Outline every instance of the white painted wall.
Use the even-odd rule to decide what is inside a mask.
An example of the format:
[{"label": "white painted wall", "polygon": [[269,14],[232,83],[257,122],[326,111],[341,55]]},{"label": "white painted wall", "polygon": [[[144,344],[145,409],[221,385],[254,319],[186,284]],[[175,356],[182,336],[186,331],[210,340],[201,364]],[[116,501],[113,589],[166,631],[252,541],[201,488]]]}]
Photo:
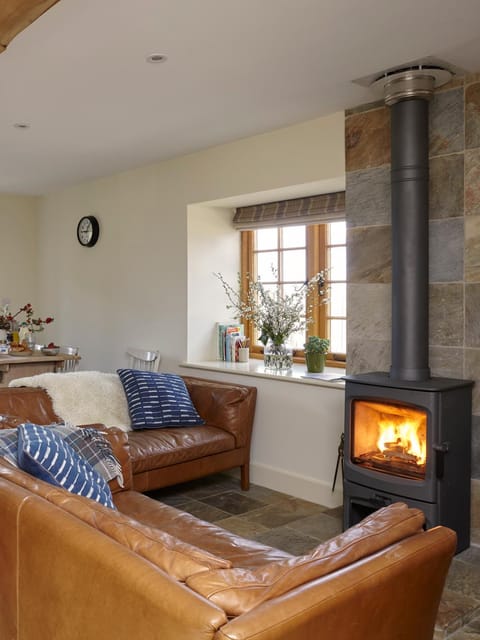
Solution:
[{"label": "white painted wall", "polygon": [[40,316],[52,315],[51,310],[46,307],[38,307],[37,286],[37,236],[36,211],[38,200],[34,197],[0,194],[0,305],[5,300],[10,300],[10,311],[15,312],[27,303],[34,305],[35,312]]},{"label": "white painted wall", "polygon": [[263,377],[248,377],[238,374],[199,370],[188,366],[181,369],[183,374],[251,385],[257,387],[258,393],[252,441],[251,468],[252,482],[330,507],[342,504],[342,476],[339,468],[335,492],[331,492],[341,433],[343,432],[344,402],[344,391],[342,387],[334,388],[288,381],[284,378],[274,379]]},{"label": "white painted wall", "polygon": [[212,274],[220,272],[230,282],[235,283],[240,269],[240,234],[233,229],[231,222],[234,211],[230,208],[201,205],[190,205],[188,211],[188,359],[192,361],[216,359],[216,339],[215,322],[234,321],[225,306],[226,301],[220,281]]},{"label": "white painted wall", "polygon": [[[129,172],[75,186],[41,198],[38,210],[38,281],[37,296],[48,313],[56,316],[54,338],[58,343],[79,345],[83,369],[113,370],[126,364],[125,349],[128,345],[162,350],[162,370],[186,372],[178,366],[188,357],[205,356],[214,322],[226,316],[225,299],[220,286],[210,273],[215,269],[233,277],[238,269],[238,236],[229,230],[231,210],[220,204],[225,197],[240,202],[256,192],[293,191],[298,197],[304,185],[341,185],[344,179],[344,113],[339,113]],[[251,380],[260,389],[252,457],[258,479],[283,490],[312,499],[330,485],[343,418],[342,391],[282,382]],[[100,241],[92,248],[82,248],[75,237],[79,217],[93,213],[100,219]],[[222,376],[202,370],[202,377]]]}]

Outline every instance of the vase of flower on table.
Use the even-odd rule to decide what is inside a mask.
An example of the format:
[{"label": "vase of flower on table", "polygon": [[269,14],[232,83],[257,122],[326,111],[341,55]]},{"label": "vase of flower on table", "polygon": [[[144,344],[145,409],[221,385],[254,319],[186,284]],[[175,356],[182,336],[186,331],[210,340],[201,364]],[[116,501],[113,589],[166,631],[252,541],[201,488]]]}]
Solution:
[{"label": "vase of flower on table", "polygon": [[45,326],[53,322],[54,318],[49,316],[44,319],[37,317],[31,304],[29,302],[13,314],[9,310],[8,305],[4,306],[0,315],[0,327],[4,327],[7,330],[10,337],[10,347],[13,348],[23,346],[25,349],[32,350],[36,342],[36,333],[44,330]]}]

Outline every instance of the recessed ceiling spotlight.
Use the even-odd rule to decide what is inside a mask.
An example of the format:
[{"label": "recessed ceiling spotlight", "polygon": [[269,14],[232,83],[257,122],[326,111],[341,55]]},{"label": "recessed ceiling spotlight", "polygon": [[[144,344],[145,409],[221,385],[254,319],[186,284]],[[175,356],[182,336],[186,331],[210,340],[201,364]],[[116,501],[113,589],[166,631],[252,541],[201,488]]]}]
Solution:
[{"label": "recessed ceiling spotlight", "polygon": [[152,54],[151,54],[146,57],[146,61],[150,63],[155,64],[166,62],[168,58],[167,57],[166,55],[158,53],[154,53]]},{"label": "recessed ceiling spotlight", "polygon": [[19,129],[29,129],[31,125],[28,123],[23,122],[13,123],[13,127]]}]

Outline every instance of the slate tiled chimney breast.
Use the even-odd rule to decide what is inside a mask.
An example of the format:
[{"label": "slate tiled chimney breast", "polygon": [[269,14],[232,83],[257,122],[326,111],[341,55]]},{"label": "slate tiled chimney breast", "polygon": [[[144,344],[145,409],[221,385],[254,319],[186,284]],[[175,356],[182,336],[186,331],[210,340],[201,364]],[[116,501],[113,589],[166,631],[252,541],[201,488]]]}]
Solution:
[{"label": "slate tiled chimney breast", "polygon": [[[476,381],[473,393],[473,415],[472,476],[480,479],[480,75],[457,78],[436,90],[430,105],[429,270],[429,362],[432,376],[470,379]],[[352,110],[346,113],[346,166],[347,172],[346,199],[348,262],[348,321],[347,374],[354,374],[372,371],[388,371],[391,364],[391,251],[390,204],[390,110],[381,101]]]}]

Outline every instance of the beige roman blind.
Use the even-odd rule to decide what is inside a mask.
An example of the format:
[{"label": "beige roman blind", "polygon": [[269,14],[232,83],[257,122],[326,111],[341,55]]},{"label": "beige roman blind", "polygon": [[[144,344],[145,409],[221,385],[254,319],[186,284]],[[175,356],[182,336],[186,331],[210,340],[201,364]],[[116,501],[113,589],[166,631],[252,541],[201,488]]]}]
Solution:
[{"label": "beige roman blind", "polygon": [[262,204],[237,208],[233,220],[235,228],[241,230],[249,230],[274,226],[281,226],[301,224],[314,224],[331,222],[345,217],[345,191],[337,192]]}]

